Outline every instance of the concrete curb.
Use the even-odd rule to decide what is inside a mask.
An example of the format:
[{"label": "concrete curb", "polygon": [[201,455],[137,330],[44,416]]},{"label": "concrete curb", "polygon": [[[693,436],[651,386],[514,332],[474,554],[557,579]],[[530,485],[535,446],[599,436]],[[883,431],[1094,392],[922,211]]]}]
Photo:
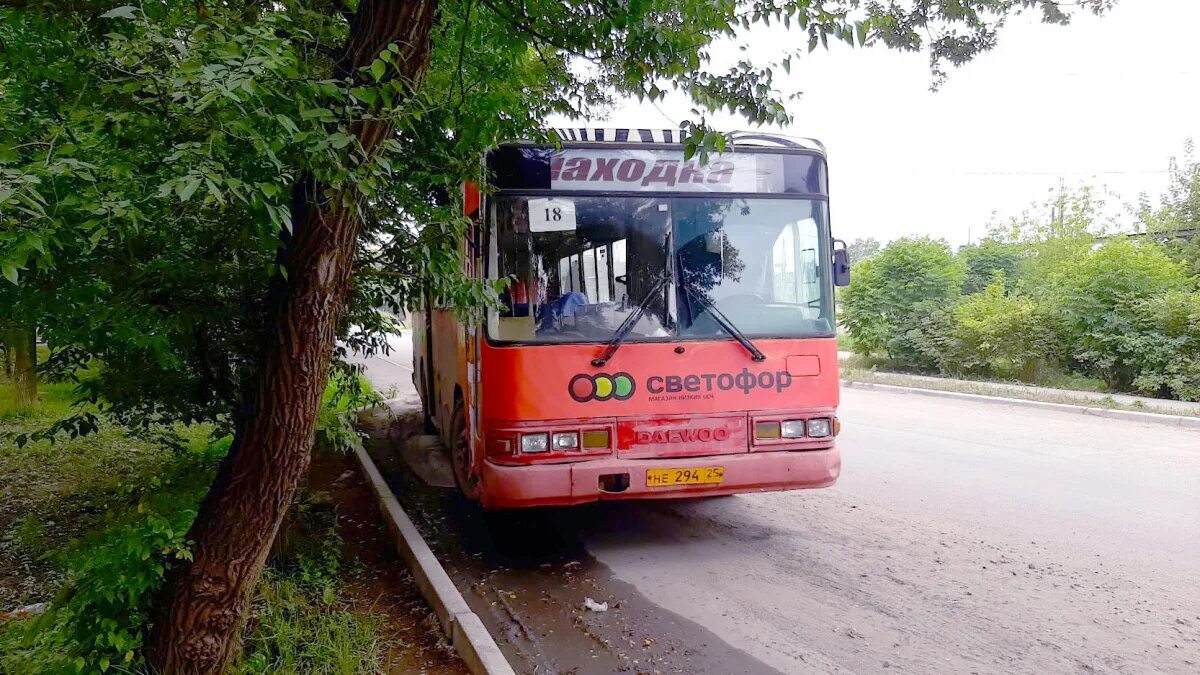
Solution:
[{"label": "concrete curb", "polygon": [[850,388],[898,392],[987,403],[1009,405],[1102,417],[1127,421],[1149,423],[1195,429],[1200,429],[1200,417],[1131,411],[1097,407],[977,394],[850,380],[842,380],[842,386]]},{"label": "concrete curb", "polygon": [[371,488],[374,492],[389,529],[396,542],[397,550],[408,566],[422,595],[433,610],[443,630],[457,652],[473,675],[515,675],[514,671],[479,618],[470,608],[390,489],[373,461],[364,449],[357,448],[355,454]]}]

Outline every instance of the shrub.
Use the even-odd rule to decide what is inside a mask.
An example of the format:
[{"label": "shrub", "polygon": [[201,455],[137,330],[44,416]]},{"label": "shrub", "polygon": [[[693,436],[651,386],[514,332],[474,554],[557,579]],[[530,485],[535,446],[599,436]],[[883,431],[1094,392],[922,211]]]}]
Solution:
[{"label": "shrub", "polygon": [[1121,238],[1109,240],[1088,255],[1077,267],[1073,276],[1065,285],[1060,308],[1068,333],[1072,359],[1085,370],[1105,379],[1111,387],[1120,390],[1129,389],[1139,374],[1145,353],[1150,347],[1143,342],[1147,339],[1142,331],[1145,301],[1189,288],[1190,282],[1183,264],[1170,258],[1158,244],[1148,241],[1135,242]]},{"label": "shrub", "polygon": [[[934,318],[934,308],[948,309],[962,286],[964,275],[960,261],[956,260],[945,241],[926,238],[906,238],[892,242],[878,254],[856,266],[851,285],[843,292],[841,322],[853,340],[855,352],[864,355],[884,350],[896,358],[925,353],[929,345],[924,344],[927,328],[921,324]],[[919,303],[933,303],[919,307]]]},{"label": "shrub", "polygon": [[1024,255],[1020,245],[989,239],[975,245],[964,246],[955,254],[962,262],[965,275],[962,291],[965,295],[978,293],[997,281],[1001,281],[1006,289],[1011,289],[1016,282],[1018,270]]},{"label": "shrub", "polygon": [[886,350],[892,359],[916,369],[926,371],[950,372],[954,370],[952,364],[957,360],[960,349],[955,337],[953,316],[947,302],[940,300],[925,300],[914,304],[904,319],[897,334],[886,343]]},{"label": "shrub", "polygon": [[994,283],[979,293],[964,297],[953,310],[956,350],[949,370],[975,373],[1009,379],[1037,380],[1047,363],[1053,361],[1054,337],[1046,317],[1041,313],[1035,301],[1030,297],[1006,293],[1002,283]]},{"label": "shrub", "polygon": [[1200,294],[1192,292],[1174,292],[1142,302],[1139,306],[1139,331],[1129,346],[1136,351],[1140,370],[1133,383],[1136,388],[1151,395],[1187,400],[1200,401]]}]

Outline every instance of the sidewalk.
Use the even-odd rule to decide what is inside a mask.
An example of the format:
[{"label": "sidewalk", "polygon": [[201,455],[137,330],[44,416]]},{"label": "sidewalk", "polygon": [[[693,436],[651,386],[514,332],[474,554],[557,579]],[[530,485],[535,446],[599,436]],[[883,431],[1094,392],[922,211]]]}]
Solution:
[{"label": "sidewalk", "polygon": [[[1200,417],[1200,403],[1132,395],[1062,389],[1012,383],[957,379],[884,371],[870,371],[857,368],[855,373],[850,376],[843,375],[843,379],[876,382],[921,388],[936,389],[1037,400],[1051,400],[1056,402],[1093,403],[1102,406],[1151,411]],[[851,356],[851,352],[839,352],[839,361]]]}]

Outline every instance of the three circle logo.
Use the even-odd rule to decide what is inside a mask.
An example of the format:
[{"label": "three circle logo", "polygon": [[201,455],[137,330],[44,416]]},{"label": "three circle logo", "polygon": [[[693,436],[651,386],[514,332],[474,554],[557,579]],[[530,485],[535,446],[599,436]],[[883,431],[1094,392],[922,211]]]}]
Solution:
[{"label": "three circle logo", "polygon": [[570,396],[576,401],[582,403],[590,401],[604,401],[612,399],[623,401],[629,399],[634,394],[636,387],[633,377],[627,373],[622,372],[613,375],[603,374],[590,375],[586,374],[578,374],[571,379],[568,388]]}]

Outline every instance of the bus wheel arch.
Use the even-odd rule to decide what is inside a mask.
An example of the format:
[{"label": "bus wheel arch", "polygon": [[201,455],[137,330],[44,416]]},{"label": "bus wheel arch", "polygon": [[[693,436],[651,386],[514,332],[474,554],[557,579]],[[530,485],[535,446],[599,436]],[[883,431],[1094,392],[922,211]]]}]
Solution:
[{"label": "bus wheel arch", "polygon": [[476,467],[471,447],[464,403],[460,392],[456,391],[454,410],[451,419],[449,439],[449,447],[455,482],[461,492],[467,499],[478,500],[481,492],[481,480]]}]

